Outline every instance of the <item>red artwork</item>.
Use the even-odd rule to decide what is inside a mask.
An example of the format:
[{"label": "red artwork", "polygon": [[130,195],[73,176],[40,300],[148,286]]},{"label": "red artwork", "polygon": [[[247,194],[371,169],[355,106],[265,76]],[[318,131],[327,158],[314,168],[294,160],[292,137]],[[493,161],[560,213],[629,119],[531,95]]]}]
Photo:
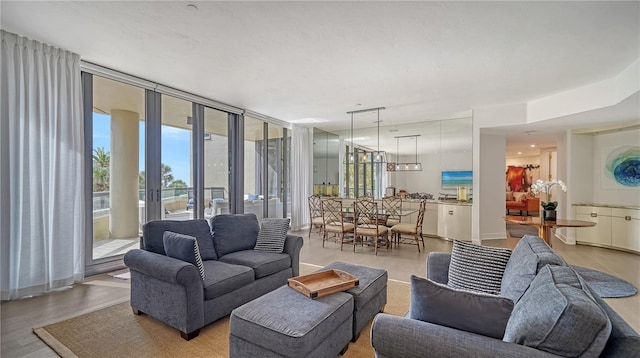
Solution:
[{"label": "red artwork", "polygon": [[525,167],[508,166],[506,177],[507,184],[510,191],[518,192],[523,191],[523,185],[525,182]]}]

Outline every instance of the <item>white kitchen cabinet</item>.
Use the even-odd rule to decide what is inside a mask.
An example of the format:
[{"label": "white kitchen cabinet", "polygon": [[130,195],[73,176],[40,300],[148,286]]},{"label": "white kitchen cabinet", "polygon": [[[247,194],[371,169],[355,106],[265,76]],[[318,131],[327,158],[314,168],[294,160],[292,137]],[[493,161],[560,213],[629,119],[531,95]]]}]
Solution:
[{"label": "white kitchen cabinet", "polygon": [[576,241],[580,243],[600,245],[615,248],[640,252],[640,210],[636,209],[595,206],[575,206],[575,218],[578,220],[596,222],[596,226],[588,228],[581,228],[576,230]]},{"label": "white kitchen cabinet", "polygon": [[438,235],[438,211],[439,203],[431,203],[427,202],[426,207],[425,213],[423,221],[423,230],[422,228],[423,235],[436,236]]},{"label": "white kitchen cabinet", "polygon": [[635,251],[640,252],[640,210],[627,209],[613,208],[611,217],[612,229],[611,234],[612,246]]},{"label": "white kitchen cabinet", "polygon": [[576,229],[576,241],[578,242],[602,245],[611,246],[611,208],[603,207],[577,206],[575,209],[575,213],[576,220],[588,221],[597,223],[594,227],[582,228]]},{"label": "white kitchen cabinet", "polygon": [[437,228],[438,236],[450,239],[457,239],[467,241],[471,241],[471,205],[440,204],[438,214],[438,224]]}]

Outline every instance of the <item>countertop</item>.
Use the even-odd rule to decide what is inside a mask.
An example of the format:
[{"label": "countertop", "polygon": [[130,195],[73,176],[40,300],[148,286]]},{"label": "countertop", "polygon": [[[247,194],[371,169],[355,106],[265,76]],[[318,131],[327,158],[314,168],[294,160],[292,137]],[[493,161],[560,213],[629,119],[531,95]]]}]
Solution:
[{"label": "countertop", "polygon": [[575,203],[571,205],[574,206],[580,206],[599,207],[616,208],[627,209],[631,209],[640,210],[640,206],[621,205],[615,204],[611,204],[591,203]]}]

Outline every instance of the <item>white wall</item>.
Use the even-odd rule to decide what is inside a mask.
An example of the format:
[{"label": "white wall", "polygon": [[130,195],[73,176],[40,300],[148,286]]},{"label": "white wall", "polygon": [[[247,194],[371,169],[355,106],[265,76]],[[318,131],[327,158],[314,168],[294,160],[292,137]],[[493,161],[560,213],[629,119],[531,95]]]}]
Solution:
[{"label": "white wall", "polygon": [[502,218],[505,214],[504,192],[505,186],[506,139],[504,135],[483,134],[482,128],[487,128],[524,123],[526,118],[526,103],[501,106],[473,109],[473,196],[472,219],[472,241],[479,244],[483,238],[505,238],[505,223]]},{"label": "white wall", "polygon": [[506,159],[506,138],[502,135],[496,135],[480,134],[480,149],[481,159],[479,169],[480,184],[482,185],[481,196],[481,200],[476,201],[474,197],[474,205],[479,204],[480,218],[479,226],[480,240],[491,239],[502,239],[506,237],[505,228],[505,222],[503,218],[505,214],[505,177],[504,172],[505,168],[504,163]]},{"label": "white wall", "polygon": [[614,148],[624,146],[640,146],[640,129],[596,135],[593,142],[593,193],[592,202],[602,204],[613,204],[635,206],[640,205],[640,187],[632,188],[616,184],[614,188],[609,188],[603,185],[603,172],[605,172],[604,163],[607,152]]},{"label": "white wall", "polygon": [[507,158],[506,161],[506,166],[524,166],[530,164],[535,165],[539,165],[540,163],[540,156],[538,155],[533,155],[531,156],[521,156],[513,158]]}]

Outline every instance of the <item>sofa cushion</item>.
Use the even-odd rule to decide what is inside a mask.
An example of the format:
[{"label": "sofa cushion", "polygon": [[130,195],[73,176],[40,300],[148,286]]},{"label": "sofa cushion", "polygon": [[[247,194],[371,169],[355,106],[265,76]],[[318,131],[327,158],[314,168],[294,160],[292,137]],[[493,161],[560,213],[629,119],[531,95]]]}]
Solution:
[{"label": "sofa cushion", "polygon": [[261,225],[254,250],[282,253],[284,248],[284,245],[289,228],[290,218],[264,218]]},{"label": "sofa cushion", "polygon": [[253,249],[255,245],[260,228],[258,221],[255,214],[225,214],[212,217],[211,222],[211,227],[213,235],[213,240],[217,254],[220,257],[233,252]]},{"label": "sofa cushion", "polygon": [[515,306],[505,332],[504,341],[520,344],[565,357],[598,357],[603,350],[611,332],[611,323],[605,311],[595,300],[585,282],[571,267],[546,265],[538,274],[520,300]]},{"label": "sofa cushion", "polygon": [[203,264],[197,240],[193,236],[185,235],[168,231],[165,231],[163,237],[164,248],[167,256],[191,263],[197,267],[203,281],[205,277]]},{"label": "sofa cushion", "polygon": [[507,298],[483,293],[455,289],[439,283],[412,275],[411,280],[411,298],[409,318],[415,319],[499,339],[504,336],[506,326],[514,306],[513,301]]},{"label": "sofa cushion", "polygon": [[205,279],[203,282],[205,300],[213,299],[236,290],[249,284],[254,282],[254,273],[252,269],[248,267],[239,265],[235,265],[219,261],[210,260],[203,262],[205,273]]},{"label": "sofa cushion", "polygon": [[182,221],[162,220],[150,221],[143,226],[143,233],[142,248],[148,251],[160,254],[165,255],[163,237],[165,231],[169,231],[195,237],[198,242],[199,249],[203,260],[213,260],[217,259],[210,228],[206,220],[202,219],[196,220],[186,220]]},{"label": "sofa cushion", "polygon": [[255,280],[286,269],[291,267],[291,257],[286,254],[253,250],[244,250],[228,254],[219,258],[219,261],[225,262],[230,264],[246,266],[252,269],[255,275]]},{"label": "sofa cushion", "polygon": [[566,265],[565,261],[552,250],[540,237],[529,235],[525,235],[519,241],[514,249],[506,266],[501,285],[500,295],[512,299],[516,304],[522,296],[540,269],[548,264],[557,265]]},{"label": "sofa cushion", "polygon": [[457,240],[454,241],[448,277],[448,285],[453,288],[464,289],[483,292],[491,294],[496,294],[500,293],[500,287],[504,270],[512,252],[508,249],[477,245]]}]

